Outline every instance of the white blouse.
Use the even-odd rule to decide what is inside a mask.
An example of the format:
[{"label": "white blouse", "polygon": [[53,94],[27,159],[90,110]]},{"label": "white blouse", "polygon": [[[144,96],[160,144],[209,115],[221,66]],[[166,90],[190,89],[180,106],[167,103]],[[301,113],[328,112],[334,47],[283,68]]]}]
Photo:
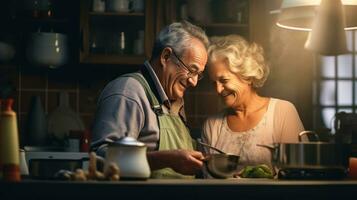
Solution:
[{"label": "white blouse", "polygon": [[[267,111],[263,116],[259,123],[255,127],[245,131],[239,132],[235,132],[230,129],[227,123],[227,116],[228,109],[226,109],[222,112],[214,116],[208,118],[203,125],[203,131],[202,140],[207,143],[227,153],[232,153],[240,156],[240,166],[238,170],[241,170],[244,166],[251,165],[266,164],[272,168],[271,159],[271,152],[268,148],[261,147],[256,144],[265,144],[270,145],[274,143],[294,143],[298,142],[298,134],[305,129],[304,128],[297,111],[294,105],[288,101],[272,98],[270,99]],[[203,150],[207,153],[217,153],[206,148]]]}]

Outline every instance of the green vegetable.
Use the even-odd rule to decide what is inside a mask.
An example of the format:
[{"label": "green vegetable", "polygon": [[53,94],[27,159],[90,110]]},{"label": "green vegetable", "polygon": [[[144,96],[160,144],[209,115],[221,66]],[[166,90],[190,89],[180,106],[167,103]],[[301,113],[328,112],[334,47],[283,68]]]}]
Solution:
[{"label": "green vegetable", "polygon": [[273,174],[272,170],[271,169],[271,168],[264,164],[262,164],[258,166],[266,172],[266,173]]},{"label": "green vegetable", "polygon": [[271,169],[266,165],[264,164],[260,164],[262,165],[254,166],[247,166],[243,168],[239,174],[240,174],[240,177],[245,178],[273,178],[273,173]]},{"label": "green vegetable", "polygon": [[251,172],[252,172],[253,168],[253,166],[247,166],[241,171],[240,176],[243,177],[248,177]]}]

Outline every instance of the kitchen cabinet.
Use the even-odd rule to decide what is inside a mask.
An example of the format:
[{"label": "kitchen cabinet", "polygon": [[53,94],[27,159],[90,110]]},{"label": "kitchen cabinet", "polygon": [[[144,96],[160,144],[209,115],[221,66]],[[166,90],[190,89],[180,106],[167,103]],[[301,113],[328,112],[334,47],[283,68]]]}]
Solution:
[{"label": "kitchen cabinet", "polygon": [[183,19],[188,20],[201,27],[205,30],[208,36],[218,36],[232,34],[238,34],[248,39],[250,38],[250,19],[249,15],[250,11],[250,0],[197,0],[193,1],[183,0],[177,0],[176,5],[177,19]]},{"label": "kitchen cabinet", "polygon": [[71,4],[65,1],[55,0],[18,0],[5,3],[4,7],[0,9],[3,16],[0,22],[3,29],[0,37],[0,41],[8,42],[13,45],[15,52],[15,56],[12,61],[23,66],[31,65],[36,67],[51,68],[63,67],[62,65],[75,61],[75,52],[72,52],[76,41],[75,34],[72,30],[76,30],[78,24],[73,22],[75,19],[76,8],[75,3]]},{"label": "kitchen cabinet", "polygon": [[117,2],[128,2],[115,0],[109,1],[103,1],[106,5],[104,9],[97,10],[91,1],[87,0],[80,0],[80,32],[81,36],[80,57],[80,63],[93,64],[105,64],[138,65],[143,63],[145,59],[149,58],[151,54],[151,50],[153,43],[154,34],[153,7],[153,0],[138,0],[145,4],[144,5],[142,10],[136,10],[129,7],[122,10],[116,8],[114,4]]}]

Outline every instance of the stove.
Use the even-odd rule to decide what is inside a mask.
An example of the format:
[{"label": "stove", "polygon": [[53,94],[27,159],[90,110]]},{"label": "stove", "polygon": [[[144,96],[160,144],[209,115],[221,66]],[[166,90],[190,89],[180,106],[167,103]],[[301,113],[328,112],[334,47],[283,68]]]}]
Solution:
[{"label": "stove", "polygon": [[26,151],[26,160],[29,171],[29,176],[33,179],[53,179],[56,173],[61,170],[65,170],[74,171],[79,168],[84,170],[88,169],[89,161],[89,154],[84,152],[48,152],[40,151],[42,152],[30,151]]},{"label": "stove", "polygon": [[306,169],[302,168],[290,168],[288,169],[280,169],[278,173],[278,177],[279,179],[298,180],[329,180],[342,179],[346,177],[347,175],[347,170],[342,168],[323,168],[319,169],[310,168]]}]

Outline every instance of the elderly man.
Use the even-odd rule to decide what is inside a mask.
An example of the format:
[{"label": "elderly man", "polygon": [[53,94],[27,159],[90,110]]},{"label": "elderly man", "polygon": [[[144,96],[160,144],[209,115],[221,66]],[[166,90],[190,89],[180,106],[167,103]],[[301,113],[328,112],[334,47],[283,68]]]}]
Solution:
[{"label": "elderly man", "polygon": [[147,158],[152,171],[151,178],[191,178],[202,169],[203,154],[194,150],[193,142],[185,122],[184,105],[183,98],[185,90],[190,87],[195,87],[202,76],[207,60],[208,39],[202,29],[185,21],[178,23],[173,23],[162,30],[155,42],[151,59],[145,62],[139,72],[123,75],[112,81],[105,87],[100,96],[93,129],[92,147],[100,153],[105,151],[105,143],[113,142],[124,136],[130,136],[136,138],[148,146]]}]

